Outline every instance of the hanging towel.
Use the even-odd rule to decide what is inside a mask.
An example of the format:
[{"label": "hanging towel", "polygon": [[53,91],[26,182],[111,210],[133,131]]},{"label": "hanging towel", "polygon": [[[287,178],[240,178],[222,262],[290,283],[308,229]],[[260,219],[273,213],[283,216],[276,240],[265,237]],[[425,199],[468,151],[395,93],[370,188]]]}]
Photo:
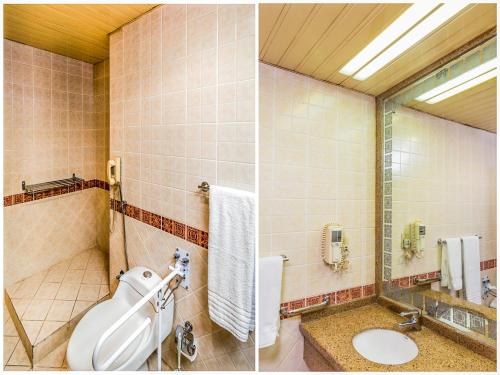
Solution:
[{"label": "hanging towel", "polygon": [[274,345],[279,329],[280,319],[279,315],[281,295],[282,276],[283,266],[283,258],[279,256],[268,257],[260,258],[259,263],[259,348],[262,348]]},{"label": "hanging towel", "polygon": [[210,188],[209,207],[208,278],[208,305],[210,318],[219,325],[230,332],[238,339],[243,342],[247,342],[249,331],[255,330],[255,198],[253,193],[240,190],[212,185]]},{"label": "hanging towel", "polygon": [[479,238],[475,236],[462,237],[463,247],[462,253],[463,251],[464,287],[466,300],[477,304],[481,304],[481,286],[480,263]]},{"label": "hanging towel", "polygon": [[461,242],[459,238],[446,238],[445,242],[442,246],[441,278],[441,286],[449,288],[454,295],[456,291],[461,290],[463,286],[462,279],[462,265],[461,246]]}]

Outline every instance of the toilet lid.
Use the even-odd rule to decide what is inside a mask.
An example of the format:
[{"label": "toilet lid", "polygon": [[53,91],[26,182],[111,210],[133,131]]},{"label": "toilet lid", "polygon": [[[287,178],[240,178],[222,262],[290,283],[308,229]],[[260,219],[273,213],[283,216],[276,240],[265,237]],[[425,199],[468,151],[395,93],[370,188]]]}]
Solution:
[{"label": "toilet lid", "polygon": [[[69,368],[75,371],[83,371],[81,370],[93,371],[92,360],[93,351],[99,339],[106,330],[127,311],[132,307],[123,299],[111,299],[98,304],[89,310],[76,326],[69,341],[67,351],[67,360]],[[103,344],[98,360],[101,363],[108,359],[113,353],[147,317],[151,315],[152,308],[147,304],[140,310],[130,318]],[[141,343],[145,335],[149,335],[151,328],[143,334],[136,338],[126,350],[115,361],[108,370],[116,369],[123,365],[134,354]]]}]

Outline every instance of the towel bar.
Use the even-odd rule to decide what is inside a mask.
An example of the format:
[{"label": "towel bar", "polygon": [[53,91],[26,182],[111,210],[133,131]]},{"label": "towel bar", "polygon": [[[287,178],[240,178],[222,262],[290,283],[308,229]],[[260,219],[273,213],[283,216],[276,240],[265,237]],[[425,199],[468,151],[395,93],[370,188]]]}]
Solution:
[{"label": "towel bar", "polygon": [[[439,245],[442,246],[440,245],[446,244],[446,240],[440,238],[440,239],[437,240],[438,245]],[[475,235],[480,239],[482,239],[482,236],[478,235]]]},{"label": "towel bar", "polygon": [[198,190],[199,188],[202,192],[206,193],[210,190],[210,186],[208,182],[204,181],[199,185],[198,186]]},{"label": "towel bar", "polygon": [[283,262],[285,262],[289,261],[289,258],[285,255],[282,254],[281,257],[283,258]]},{"label": "towel bar", "polygon": [[329,296],[325,296],[322,302],[312,305],[299,308],[293,310],[289,310],[285,308],[281,308],[280,311],[281,315],[287,317],[300,314],[307,313],[323,309],[324,308],[328,305],[329,301]]}]

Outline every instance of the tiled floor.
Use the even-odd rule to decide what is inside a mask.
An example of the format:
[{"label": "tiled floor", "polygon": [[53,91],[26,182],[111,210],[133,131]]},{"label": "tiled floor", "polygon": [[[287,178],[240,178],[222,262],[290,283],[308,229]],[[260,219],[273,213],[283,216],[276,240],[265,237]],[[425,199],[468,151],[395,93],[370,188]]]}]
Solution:
[{"label": "tiled floor", "polygon": [[[47,344],[52,335],[64,328],[70,331],[69,326],[77,321],[87,310],[109,294],[108,255],[96,249],[91,249],[81,253],[71,259],[57,264],[49,269],[34,275],[7,288],[7,293],[14,307],[15,313],[28,337],[30,344],[35,348],[42,344]],[[11,317],[8,317],[4,323],[4,336],[5,350],[10,353],[4,355],[7,366],[29,366],[30,362],[22,345]],[[59,340],[53,351],[37,364],[35,360],[35,368],[39,365],[43,367],[44,360],[52,356],[58,357],[58,351],[65,352],[61,347]],[[62,363],[55,367],[61,367]]]}]

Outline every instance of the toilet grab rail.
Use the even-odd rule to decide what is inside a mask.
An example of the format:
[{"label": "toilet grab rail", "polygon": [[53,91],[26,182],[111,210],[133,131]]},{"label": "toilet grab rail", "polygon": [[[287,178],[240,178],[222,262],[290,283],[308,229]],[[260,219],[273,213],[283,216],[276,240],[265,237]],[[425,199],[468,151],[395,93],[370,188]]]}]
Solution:
[{"label": "toilet grab rail", "polygon": [[132,343],[135,338],[151,324],[151,319],[148,317],[141,325],[102,365],[96,362],[105,341],[118,329],[134,314],[147,303],[155,294],[157,295],[158,319],[158,346],[157,350],[158,356],[158,371],[161,371],[161,321],[160,317],[161,311],[162,290],[167,285],[177,276],[185,277],[185,268],[177,261],[175,267],[169,266],[169,268],[172,272],[168,275],[150,291],[145,295],[129,310],[123,315],[104,332],[99,339],[94,349],[92,357],[92,364],[95,371],[106,371],[116,358]]}]

